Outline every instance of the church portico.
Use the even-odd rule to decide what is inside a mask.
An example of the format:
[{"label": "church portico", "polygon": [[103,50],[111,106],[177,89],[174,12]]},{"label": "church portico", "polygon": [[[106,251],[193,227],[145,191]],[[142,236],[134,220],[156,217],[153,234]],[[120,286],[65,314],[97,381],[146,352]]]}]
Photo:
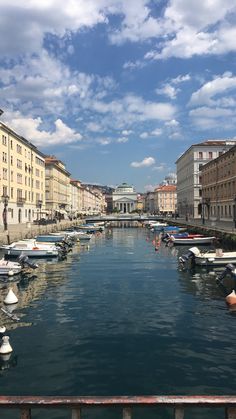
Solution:
[{"label": "church portico", "polygon": [[124,182],[123,184],[117,187],[113,193],[113,211],[114,209],[117,211],[124,214],[129,213],[130,213],[136,209],[137,203],[137,195],[133,187],[128,185]]}]

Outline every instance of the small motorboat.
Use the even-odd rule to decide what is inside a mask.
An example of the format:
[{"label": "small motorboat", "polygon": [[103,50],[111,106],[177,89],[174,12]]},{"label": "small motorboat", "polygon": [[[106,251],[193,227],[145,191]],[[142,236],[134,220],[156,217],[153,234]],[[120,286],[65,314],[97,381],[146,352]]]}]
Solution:
[{"label": "small motorboat", "polygon": [[183,236],[179,237],[174,237],[176,236],[172,235],[171,234],[169,242],[175,245],[186,245],[205,244],[211,244],[217,239],[213,236],[193,235],[188,235],[187,237]]},{"label": "small motorboat", "polygon": [[90,241],[91,237],[92,239],[92,234],[89,234],[85,232],[81,231],[82,232],[77,232],[77,238],[80,242],[83,241]]},{"label": "small motorboat", "polygon": [[222,249],[218,249],[206,251],[201,251],[196,247],[192,247],[184,254],[180,257],[179,256],[179,261],[181,264],[185,264],[190,260],[191,263],[195,263],[196,265],[205,266],[221,266],[229,264],[235,264],[236,262],[236,251],[234,251],[224,252]]},{"label": "small motorboat", "polygon": [[12,276],[20,273],[27,268],[35,269],[39,266],[37,264],[31,263],[28,261],[28,257],[26,256],[21,255],[16,262],[15,262],[3,259],[5,258],[0,259],[0,275],[5,275]]},{"label": "small motorboat", "polygon": [[35,240],[23,240],[21,241],[11,243],[13,244],[7,245],[2,245],[1,249],[6,257],[17,257],[21,255],[21,254],[25,255],[29,257],[57,257],[59,254],[59,250],[54,244],[46,243],[48,244],[36,242]]}]

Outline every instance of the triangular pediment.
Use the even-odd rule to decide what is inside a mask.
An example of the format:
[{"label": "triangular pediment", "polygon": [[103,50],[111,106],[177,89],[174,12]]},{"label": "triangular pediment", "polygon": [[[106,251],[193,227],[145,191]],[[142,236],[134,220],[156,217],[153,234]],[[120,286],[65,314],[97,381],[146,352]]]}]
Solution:
[{"label": "triangular pediment", "polygon": [[125,203],[129,202],[131,203],[136,202],[136,199],[131,199],[127,197],[123,197],[118,199],[113,199],[114,202]]}]

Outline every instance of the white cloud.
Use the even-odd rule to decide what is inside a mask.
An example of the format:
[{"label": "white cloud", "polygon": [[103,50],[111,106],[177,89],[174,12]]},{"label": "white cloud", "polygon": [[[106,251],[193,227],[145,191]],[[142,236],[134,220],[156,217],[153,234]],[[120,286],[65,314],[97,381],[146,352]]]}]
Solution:
[{"label": "white cloud", "polygon": [[148,192],[153,192],[155,188],[156,187],[150,184],[149,185],[145,185],[144,188],[145,191]]},{"label": "white cloud", "polygon": [[162,171],[166,169],[166,163],[161,163],[158,165],[153,167],[152,170],[155,171],[161,172]]},{"label": "white cloud", "polygon": [[54,123],[55,127],[53,132],[48,131],[41,129],[42,122],[41,118],[25,118],[18,112],[11,114],[8,111],[4,116],[6,123],[20,135],[24,136],[28,140],[32,142],[37,146],[41,146],[48,147],[52,146],[56,144],[68,144],[76,142],[82,140],[82,135],[69,127],[60,119],[57,119]]},{"label": "white cloud", "polygon": [[179,122],[177,120],[173,119],[174,120],[167,121],[165,122],[165,126],[170,127],[175,127],[179,126]]},{"label": "white cloud", "polygon": [[111,140],[109,139],[100,139],[97,141],[101,146],[105,146],[110,144],[111,142]]},{"label": "white cloud", "polygon": [[137,168],[148,167],[153,166],[151,165],[155,164],[155,159],[152,157],[148,157],[144,158],[141,162],[133,162],[131,163],[131,167]]},{"label": "white cloud", "polygon": [[162,129],[158,128],[157,128],[150,133],[152,136],[158,136],[162,135],[163,131]]},{"label": "white cloud", "polygon": [[[230,73],[225,73],[221,76],[216,76],[213,80],[206,83],[197,91],[192,94],[190,101],[190,105],[193,106],[206,105],[211,106],[220,105],[224,106],[224,100],[221,98],[219,98],[219,95],[224,95],[228,92],[236,90],[236,78]],[[218,99],[213,99],[216,95]],[[233,102],[233,106],[235,106],[235,102]]]},{"label": "white cloud", "polygon": [[149,133],[148,132],[144,132],[140,134],[140,138],[143,139],[145,139],[149,137]]},{"label": "white cloud", "polygon": [[128,142],[128,138],[126,137],[122,137],[117,139],[117,143],[124,143]]},{"label": "white cloud", "polygon": [[87,127],[88,130],[92,132],[99,132],[103,131],[103,128],[97,123],[93,122],[89,122],[86,127]]},{"label": "white cloud", "polygon": [[169,84],[165,84],[162,88],[157,88],[155,91],[157,94],[164,95],[170,98],[171,99],[176,99],[177,95],[177,94],[179,91],[180,90]]},{"label": "white cloud", "polygon": [[123,136],[128,136],[132,134],[134,132],[131,130],[123,130],[122,133]]},{"label": "white cloud", "polygon": [[158,45],[158,49],[149,51],[144,58],[153,60],[164,59],[171,57],[189,58],[195,55],[214,54],[224,54],[230,51],[236,51],[236,46],[232,39],[235,39],[236,29],[231,22],[230,18],[236,10],[235,4],[230,0],[221,0],[197,2],[196,0],[171,0],[168,5],[161,20],[163,30],[162,35],[163,42]]}]

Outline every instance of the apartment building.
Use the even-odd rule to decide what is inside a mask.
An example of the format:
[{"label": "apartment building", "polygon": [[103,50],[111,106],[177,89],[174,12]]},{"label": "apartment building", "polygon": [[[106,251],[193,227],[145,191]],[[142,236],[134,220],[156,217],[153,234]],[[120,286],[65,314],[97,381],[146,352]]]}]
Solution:
[{"label": "apartment building", "polygon": [[33,144],[15,132],[6,125],[0,122],[0,157],[1,161],[0,172],[1,210],[0,225],[6,229],[8,224],[13,224],[29,222],[37,219],[45,210],[45,155],[36,148]]},{"label": "apartment building", "polygon": [[219,221],[230,222],[234,221],[236,227],[236,146],[233,146],[230,150],[204,165],[201,170],[202,186],[202,214],[203,220]]},{"label": "apartment building", "polygon": [[191,145],[179,158],[176,162],[177,174],[177,210],[180,216],[187,218],[201,218],[202,183],[200,171],[203,165],[216,158],[230,149],[236,144],[236,140],[208,140],[200,143]]},{"label": "apartment building", "polygon": [[144,206],[145,212],[152,214],[156,213],[155,212],[154,199],[154,192],[150,191],[148,191],[145,195],[145,201]]},{"label": "apartment building", "polygon": [[100,190],[95,187],[84,185],[82,185],[82,213],[85,214],[100,214],[106,211],[106,205],[105,196]]},{"label": "apartment building", "polygon": [[70,215],[71,211],[70,182],[70,174],[67,170],[63,162],[58,159],[54,156],[45,156],[45,177],[46,199],[46,210],[49,218],[68,219]]},{"label": "apartment building", "polygon": [[70,201],[69,203],[71,211],[70,217],[72,218],[76,218],[81,214],[82,208],[82,189],[81,182],[78,180],[72,180],[71,178],[70,183]]},{"label": "apartment building", "polygon": [[176,212],[177,197],[176,190],[176,185],[161,185],[154,189],[154,204],[155,212],[162,215],[175,214]]}]

